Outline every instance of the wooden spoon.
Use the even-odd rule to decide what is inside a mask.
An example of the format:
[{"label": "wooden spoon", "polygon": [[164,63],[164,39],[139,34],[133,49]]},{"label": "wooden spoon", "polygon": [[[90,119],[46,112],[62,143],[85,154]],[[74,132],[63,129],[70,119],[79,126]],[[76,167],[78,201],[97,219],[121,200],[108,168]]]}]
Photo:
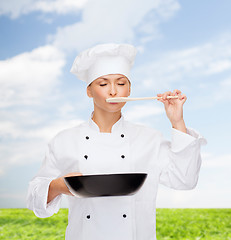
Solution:
[{"label": "wooden spoon", "polygon": [[[143,97],[137,98],[121,97],[117,97],[113,98],[110,98],[106,99],[106,102],[113,103],[126,102],[130,101],[145,100],[149,100],[162,99],[162,97]],[[167,96],[167,99],[176,99],[179,97],[177,96]]]}]

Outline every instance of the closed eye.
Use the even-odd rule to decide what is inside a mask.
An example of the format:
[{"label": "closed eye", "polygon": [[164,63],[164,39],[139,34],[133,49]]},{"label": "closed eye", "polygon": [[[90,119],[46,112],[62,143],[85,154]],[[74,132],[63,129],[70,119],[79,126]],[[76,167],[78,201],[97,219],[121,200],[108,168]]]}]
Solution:
[{"label": "closed eye", "polygon": [[108,84],[104,83],[106,84],[100,84],[100,86],[106,86]]}]

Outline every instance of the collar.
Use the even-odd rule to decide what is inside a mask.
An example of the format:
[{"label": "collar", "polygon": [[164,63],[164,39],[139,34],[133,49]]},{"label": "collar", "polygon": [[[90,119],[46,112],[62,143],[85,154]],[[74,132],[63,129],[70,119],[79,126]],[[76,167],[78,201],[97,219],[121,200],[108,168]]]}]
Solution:
[{"label": "collar", "polygon": [[[111,133],[113,133],[117,131],[122,131],[124,123],[124,118],[122,114],[121,113],[121,117],[112,127]],[[93,114],[93,113],[92,111],[91,117],[89,119],[88,123],[90,128],[95,131],[100,132],[100,130],[97,124],[92,120]]]}]

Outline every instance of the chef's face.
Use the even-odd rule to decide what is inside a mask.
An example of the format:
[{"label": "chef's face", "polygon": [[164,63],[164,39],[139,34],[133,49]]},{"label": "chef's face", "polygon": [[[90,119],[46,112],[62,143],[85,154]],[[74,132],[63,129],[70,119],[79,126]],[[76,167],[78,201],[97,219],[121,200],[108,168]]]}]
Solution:
[{"label": "chef's face", "polygon": [[110,103],[106,102],[107,97],[108,98],[117,97],[128,97],[130,94],[130,83],[128,79],[124,75],[118,74],[108,74],[110,75],[105,75],[98,78],[91,83],[87,88],[87,93],[90,98],[93,98],[94,104],[94,110],[100,109],[109,112],[117,112],[121,110],[121,108],[126,104],[124,103]]}]

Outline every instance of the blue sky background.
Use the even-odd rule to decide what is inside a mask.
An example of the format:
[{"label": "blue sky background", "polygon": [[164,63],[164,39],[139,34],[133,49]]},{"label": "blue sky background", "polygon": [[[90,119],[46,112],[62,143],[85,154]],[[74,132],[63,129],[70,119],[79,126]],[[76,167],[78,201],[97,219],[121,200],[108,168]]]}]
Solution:
[{"label": "blue sky background", "polygon": [[[160,185],[157,201],[157,207],[230,207],[231,199],[230,183],[231,155],[230,145],[231,99],[231,2],[227,0],[217,1],[142,0],[119,0],[115,1],[103,0],[55,0],[51,1],[39,0],[10,0],[0,2],[0,186],[0,207],[26,207],[25,202],[28,184],[40,167],[48,141],[61,130],[75,125],[89,118],[92,108],[92,102],[87,97],[85,91],[86,86],[69,72],[74,58],[79,52],[96,44],[110,42],[134,44],[139,49],[132,73],[132,96],[152,96],[168,90],[180,89],[188,98],[184,106],[184,115],[187,126],[194,128],[207,138],[208,144],[202,148],[203,161],[199,181],[196,189],[189,191],[175,191]],[[144,124],[159,130],[169,139],[171,126],[165,114],[162,103],[153,101],[127,103],[123,112],[128,120]],[[66,206],[65,199],[62,206]]]}]

